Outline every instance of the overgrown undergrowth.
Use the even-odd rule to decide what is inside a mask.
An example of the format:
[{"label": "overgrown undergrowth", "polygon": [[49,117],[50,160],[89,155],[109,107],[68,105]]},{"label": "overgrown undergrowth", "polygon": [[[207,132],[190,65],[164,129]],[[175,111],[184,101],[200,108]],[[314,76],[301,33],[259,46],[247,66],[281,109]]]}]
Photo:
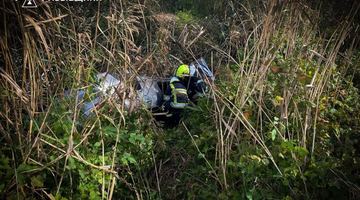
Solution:
[{"label": "overgrown undergrowth", "polygon": [[[23,9],[18,2],[7,3],[3,0],[1,8],[0,97],[1,101],[0,120],[1,144],[0,153],[0,194],[3,199],[255,199],[356,199],[360,198],[359,173],[360,92],[356,86],[360,63],[359,40],[359,4],[354,0],[352,7],[345,6],[330,19],[326,18],[337,3],[331,2],[315,3],[311,1],[229,1],[221,4],[211,0],[197,2],[175,1],[172,7],[163,1],[105,1],[80,4],[68,3],[43,3],[36,9]],[[144,109],[125,110],[124,99],[135,99],[134,80],[137,74],[158,77],[169,77],[179,63],[188,63],[201,56],[205,57],[217,77],[211,85],[210,98],[200,99],[196,109],[183,112],[183,120],[177,128],[163,129],[157,126],[149,111]],[[123,80],[125,87],[118,88],[116,97],[105,99],[89,118],[83,115],[74,91],[85,90],[85,100],[92,99],[92,84],[96,73],[106,71],[115,74]],[[70,91],[71,95],[63,95]]]}]

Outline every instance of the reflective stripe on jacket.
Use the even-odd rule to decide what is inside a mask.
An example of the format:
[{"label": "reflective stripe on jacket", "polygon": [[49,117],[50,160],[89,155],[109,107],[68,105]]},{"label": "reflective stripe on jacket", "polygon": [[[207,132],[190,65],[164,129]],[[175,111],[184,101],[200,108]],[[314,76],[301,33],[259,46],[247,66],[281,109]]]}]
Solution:
[{"label": "reflective stripe on jacket", "polygon": [[170,81],[171,94],[172,96],[170,106],[174,108],[180,109],[184,108],[188,105],[189,101],[189,100],[186,88],[181,81],[177,77],[173,77]]}]

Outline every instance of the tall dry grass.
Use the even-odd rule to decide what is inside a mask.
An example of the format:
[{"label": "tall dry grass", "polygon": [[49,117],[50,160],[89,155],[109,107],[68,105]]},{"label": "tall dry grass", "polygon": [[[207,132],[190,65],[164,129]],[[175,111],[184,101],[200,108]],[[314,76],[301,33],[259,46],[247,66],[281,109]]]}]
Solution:
[{"label": "tall dry grass", "polygon": [[[6,185],[4,194],[14,190],[25,195],[29,189],[19,185],[16,170],[21,163],[32,164],[38,167],[32,171],[51,170],[57,180],[57,193],[59,193],[70,157],[91,168],[98,169],[103,172],[103,176],[111,174],[111,181],[106,183],[104,177],[101,189],[102,198],[112,199],[116,179],[121,179],[115,169],[114,160],[116,156],[114,152],[111,166],[105,166],[104,159],[101,165],[95,165],[78,153],[77,149],[86,146],[87,137],[94,133],[95,124],[98,120],[86,123],[82,133],[78,133],[76,126],[81,114],[78,103],[71,104],[72,119],[71,134],[66,144],[48,138],[54,138],[53,131],[49,124],[48,115],[53,111],[55,102],[64,97],[64,91],[75,91],[90,87],[95,72],[110,72],[119,76],[123,81],[123,88],[119,88],[119,94],[120,102],[115,103],[112,99],[107,99],[101,104],[109,104],[114,106],[114,110],[124,116],[124,106],[121,99],[134,98],[134,92],[133,87],[135,75],[140,72],[157,71],[151,63],[152,49],[143,50],[136,43],[136,38],[142,29],[146,28],[144,10],[145,6],[139,2],[117,2],[109,3],[109,8],[103,8],[101,2],[83,4],[76,9],[69,3],[58,3],[44,2],[36,9],[22,9],[20,2],[10,2],[2,1],[1,27],[1,58],[3,66],[1,68],[1,123],[0,127],[2,136],[5,140],[4,145],[13,155],[11,164],[16,172],[12,182]],[[47,154],[52,151],[57,151],[59,156],[50,162]],[[43,189],[37,194],[45,198],[54,198]],[[116,125],[120,131],[126,122],[123,116]],[[81,142],[74,145],[74,134],[81,134]],[[53,171],[52,167],[64,160],[62,167],[57,167],[58,171]],[[95,111],[97,116],[103,116],[108,114]],[[106,144],[101,140],[102,150]],[[87,9],[91,9],[92,13],[87,12],[83,13]],[[140,199],[139,192],[135,190]],[[43,118],[39,123],[38,118]],[[151,45],[149,40],[147,46]]]},{"label": "tall dry grass", "polygon": [[[134,192],[137,199],[145,198],[135,182],[127,183],[115,168],[115,152],[110,167],[103,160],[101,165],[95,165],[78,153],[77,148],[86,147],[86,139],[93,134],[95,125],[99,120],[85,123],[79,144],[74,145],[74,134],[77,133],[76,122],[80,120],[80,111],[78,105],[74,104],[69,108],[72,113],[71,134],[66,144],[58,141],[49,141],[53,131],[49,124],[48,117],[57,99],[62,98],[65,90],[74,91],[90,87],[93,73],[107,71],[119,75],[125,86],[118,90],[119,103],[109,99],[102,103],[111,105],[122,117],[113,123],[120,131],[126,124],[124,105],[121,100],[134,97],[133,80],[137,74],[146,74],[150,76],[162,76],[169,75],[177,64],[196,58],[204,46],[209,47],[205,52],[210,59],[210,65],[219,72],[233,64],[238,68],[232,79],[237,86],[236,92],[232,98],[217,86],[211,83],[214,106],[213,115],[217,130],[216,154],[214,158],[208,158],[207,165],[216,171],[215,178],[223,190],[227,190],[230,184],[228,180],[228,161],[234,152],[234,148],[247,135],[251,136],[253,144],[263,149],[281,176],[283,172],[274,159],[271,151],[265,142],[264,121],[272,121],[275,116],[279,117],[286,130],[291,128],[287,124],[298,124],[300,128],[294,132],[286,132],[277,128],[277,134],[282,140],[293,139],[312,153],[317,146],[316,133],[320,100],[334,71],[335,62],[339,55],[339,50],[352,28],[351,19],[360,7],[355,7],[329,40],[319,35],[319,26],[307,16],[319,16],[316,10],[310,10],[303,1],[283,3],[276,1],[262,2],[256,7],[229,2],[236,13],[225,42],[220,44],[213,41],[204,28],[196,24],[176,27],[176,18],[172,15],[151,13],[151,2],[129,1],[112,2],[105,4],[100,2],[74,9],[70,4],[43,3],[37,10],[24,10],[18,2],[8,3],[3,0],[1,19],[1,91],[0,130],[5,146],[12,154],[12,165],[15,170],[20,163],[29,163],[39,166],[33,171],[52,170],[50,166],[57,165],[61,160],[65,160],[62,166],[56,168],[57,192],[62,186],[64,174],[70,157],[91,168],[101,170],[103,174],[101,189],[102,198],[111,199],[118,179],[125,182]],[[281,95],[282,99],[277,107],[280,111],[276,114],[266,106],[268,86],[265,81],[274,72],[274,60],[280,53],[286,58],[300,58],[310,62],[314,61],[317,67],[309,84],[302,87],[297,82],[296,76],[300,70],[300,65],[295,64],[286,72],[292,84],[283,87]],[[17,172],[4,191],[16,190],[18,194],[32,189],[19,187]],[[299,110],[295,96],[300,96],[310,102],[305,110]],[[49,163],[47,156],[48,151],[58,151],[58,157]],[[94,112],[98,118],[109,115],[99,109]],[[52,198],[45,190],[41,190],[39,196]],[[239,49],[243,50],[242,58],[233,54]],[[161,193],[158,175],[156,173],[157,191]],[[300,38],[302,46],[299,54],[297,45]],[[100,141],[104,156],[105,141]],[[256,116],[256,122],[250,120],[248,116]],[[105,175],[111,175],[110,181],[105,181]],[[250,104],[256,105],[251,110],[247,110]],[[40,115],[44,116],[41,121],[36,123]],[[191,130],[186,130],[192,139]],[[117,137],[115,148],[119,145]],[[154,171],[158,172],[156,162]],[[147,180],[142,180],[145,186]],[[286,41],[277,43],[273,41]]]},{"label": "tall dry grass", "polygon": [[[307,163],[320,141],[316,141],[317,127],[319,116],[320,101],[326,91],[332,76],[336,71],[336,62],[342,55],[339,49],[351,32],[357,28],[352,23],[353,18],[359,10],[359,5],[354,3],[353,9],[333,33],[330,39],[321,34],[316,19],[320,15],[319,11],[310,9],[306,2],[301,2],[290,1],[286,2],[270,1],[261,3],[257,8],[263,8],[262,12],[240,4],[235,10],[236,16],[233,20],[234,26],[229,30],[228,43],[223,48],[216,44],[209,44],[222,60],[226,60],[231,64],[237,66],[237,72],[228,83],[237,83],[236,94],[230,95],[214,86],[212,87],[215,106],[214,112],[217,129],[216,166],[220,179],[217,179],[225,191],[229,186],[227,168],[232,156],[238,154],[236,147],[246,135],[251,135],[254,145],[261,147],[277,170],[279,175],[283,174],[264,140],[268,132],[264,131],[265,122],[274,123],[274,117],[279,117],[284,129],[276,128],[277,135],[283,140],[293,140],[311,153],[302,163]],[[285,59],[304,60],[315,63],[316,70],[307,84],[299,84],[300,79],[298,74],[302,63],[294,63],[285,71],[279,71],[279,66],[274,62],[280,53]],[[269,100],[265,93],[272,88],[267,83],[268,77],[277,73],[284,73],[290,84],[284,84],[280,93],[281,99],[276,106],[278,112],[269,109],[265,102]],[[298,109],[299,97],[309,102],[305,110]],[[242,58],[237,58],[238,54],[232,54],[234,50],[243,49]],[[298,124],[298,130],[293,130],[288,124]],[[245,33],[246,39],[241,43],[241,33]],[[257,122],[250,120],[251,115]],[[221,69],[221,64],[214,68]],[[224,114],[230,110],[230,115]],[[249,105],[253,105],[249,111],[249,109]],[[306,191],[306,181],[304,187]],[[349,54],[349,58],[353,55]]]}]

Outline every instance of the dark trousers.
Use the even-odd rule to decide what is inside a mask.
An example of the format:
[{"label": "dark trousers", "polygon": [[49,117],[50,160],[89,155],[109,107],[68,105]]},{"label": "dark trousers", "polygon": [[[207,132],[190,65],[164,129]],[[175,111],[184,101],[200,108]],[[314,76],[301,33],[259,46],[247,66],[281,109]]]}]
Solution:
[{"label": "dark trousers", "polygon": [[165,109],[168,113],[168,114],[165,119],[165,126],[171,128],[177,126],[179,123],[180,122],[182,109],[177,109],[170,106],[171,101],[170,100],[166,102],[165,103]]}]

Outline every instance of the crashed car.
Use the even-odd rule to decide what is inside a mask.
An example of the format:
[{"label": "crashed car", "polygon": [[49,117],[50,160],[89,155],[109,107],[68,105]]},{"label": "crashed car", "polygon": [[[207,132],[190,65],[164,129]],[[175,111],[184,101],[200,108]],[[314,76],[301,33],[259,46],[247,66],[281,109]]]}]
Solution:
[{"label": "crashed car", "polygon": [[[136,97],[131,99],[125,99],[124,104],[126,109],[130,109],[134,105],[140,105],[145,107],[150,110],[156,115],[161,115],[165,114],[161,108],[165,101],[164,98],[165,91],[169,84],[170,78],[160,79],[153,78],[145,76],[136,76]],[[116,96],[116,90],[122,86],[122,82],[115,75],[105,72],[96,75],[97,84],[94,85],[94,92],[95,98],[90,101],[82,101],[81,105],[81,109],[84,115],[88,116],[92,114],[94,109],[105,99],[111,97]],[[209,68],[204,59],[200,58],[193,62],[189,65],[190,71],[190,75],[206,81],[204,82],[211,82],[215,80],[213,73]],[[86,91],[81,90],[77,91],[77,100],[79,101],[83,100]],[[203,89],[198,91],[198,93],[194,96],[203,96],[207,89]]]}]

